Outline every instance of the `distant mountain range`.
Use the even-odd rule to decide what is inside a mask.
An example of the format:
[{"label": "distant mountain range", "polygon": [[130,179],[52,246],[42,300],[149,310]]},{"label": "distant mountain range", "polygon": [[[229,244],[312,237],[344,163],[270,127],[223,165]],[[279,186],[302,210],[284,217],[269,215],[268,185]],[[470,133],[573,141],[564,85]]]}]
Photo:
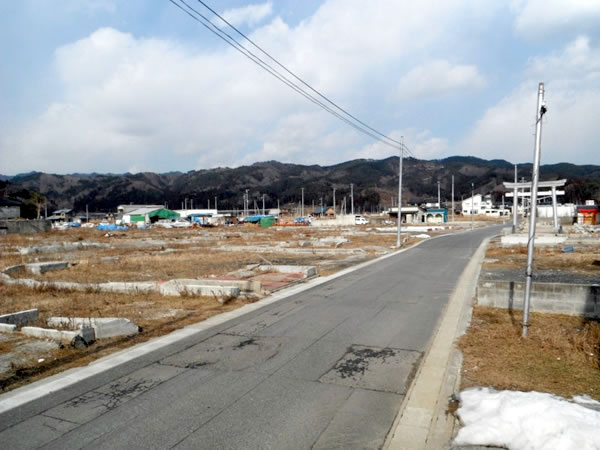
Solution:
[{"label": "distant mountain range", "polygon": [[[278,199],[281,206],[298,205],[303,187],[305,205],[332,205],[333,188],[336,188],[336,203],[340,205],[344,196],[349,200],[352,183],[356,209],[367,211],[390,207],[393,196],[397,200],[398,180],[398,156],[380,160],[353,160],[330,166],[288,164],[274,161],[262,162],[236,168],[219,168],[187,172],[120,174],[79,174],[59,175],[35,172],[8,177],[0,177],[0,197],[22,200],[26,205],[36,191],[48,199],[48,211],[60,208],[71,208],[83,212],[88,204],[89,211],[114,211],[119,204],[168,204],[169,208],[179,209],[186,198],[197,207],[213,206],[216,196],[219,209],[242,208],[244,191],[248,190],[251,208],[255,200],[261,208],[263,193],[267,208],[276,207]],[[439,180],[442,201],[451,199],[452,175],[455,181],[455,200],[471,196],[471,182],[477,193],[492,193],[498,200],[504,191],[503,181],[514,181],[514,165],[504,160],[485,160],[473,157],[454,156],[440,160],[405,159],[403,167],[403,195],[406,202],[411,203],[437,199],[437,184]],[[597,200],[600,193],[600,166],[562,163],[541,166],[541,179],[548,180],[567,178],[566,201],[580,204],[591,197]],[[519,178],[531,179],[531,164],[518,165]]]}]

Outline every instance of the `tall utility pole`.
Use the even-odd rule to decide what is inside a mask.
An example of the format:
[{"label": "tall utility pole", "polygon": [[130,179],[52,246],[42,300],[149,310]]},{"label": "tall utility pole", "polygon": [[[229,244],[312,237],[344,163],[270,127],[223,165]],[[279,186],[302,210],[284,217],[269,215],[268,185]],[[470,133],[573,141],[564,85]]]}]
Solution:
[{"label": "tall utility pole", "polygon": [[[217,212],[218,213],[217,198],[217,196],[215,196],[215,209]],[[192,208],[193,210],[193,206],[192,204]]]},{"label": "tall utility pole", "polygon": [[441,204],[440,189],[440,182],[438,179],[437,183],[438,193],[438,208],[441,208]]},{"label": "tall utility pole", "polygon": [[333,187],[333,205],[334,215],[336,215],[336,197],[335,192],[336,194],[336,189],[337,188]]},{"label": "tall utility pole", "polygon": [[398,211],[397,234],[397,248],[401,248],[401,215],[402,193],[402,173],[403,157],[404,147],[403,140],[403,136],[401,136],[401,142],[399,164],[399,174],[398,197]]},{"label": "tall utility pole", "polygon": [[304,217],[304,188],[301,188],[301,217]]},{"label": "tall utility pole", "polygon": [[354,204],[353,189],[353,185],[351,182],[351,192],[350,196],[351,200],[351,215],[355,216],[354,215]]},{"label": "tall utility pole", "polygon": [[89,219],[88,204],[86,204],[86,223],[89,223]]},{"label": "tall utility pole", "polygon": [[542,118],[546,111],[546,107],[544,101],[544,83],[540,82],[538,88],[538,96],[536,116],[536,129],[532,183],[530,209],[528,248],[525,294],[523,310],[522,337],[528,336],[530,297],[534,256],[534,246],[536,222],[537,210],[537,200],[539,176],[539,172],[541,148]]},{"label": "tall utility pole", "polygon": [[454,222],[454,212],[455,208],[454,201],[454,175],[452,175],[452,193],[451,191],[452,199],[451,204],[452,210],[451,215],[452,213],[452,222]]},{"label": "tall utility pole", "polygon": [[265,194],[262,194],[262,215],[265,215]]},{"label": "tall utility pole", "polygon": [[471,200],[472,198],[471,205],[471,230],[475,229],[474,228],[474,184],[472,181],[471,185],[472,191]]},{"label": "tall utility pole", "polygon": [[515,164],[514,170],[515,178],[514,183],[515,181],[513,196],[513,218],[512,233],[516,233],[516,231],[518,223],[518,189],[517,184],[518,180],[517,175],[517,165]]},{"label": "tall utility pole", "polygon": [[248,216],[249,212],[249,202],[248,189],[246,189],[245,192],[245,201],[244,212],[245,216]]}]

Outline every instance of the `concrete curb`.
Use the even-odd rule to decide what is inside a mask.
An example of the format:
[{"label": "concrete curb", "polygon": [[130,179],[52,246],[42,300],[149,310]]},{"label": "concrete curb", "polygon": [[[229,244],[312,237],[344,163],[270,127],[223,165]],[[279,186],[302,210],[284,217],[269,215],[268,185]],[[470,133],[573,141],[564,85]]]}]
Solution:
[{"label": "concrete curb", "polygon": [[116,367],[130,360],[143,356],[177,342],[203,332],[228,321],[277,302],[333,280],[400,254],[433,239],[438,239],[454,233],[449,233],[418,242],[410,247],[404,248],[365,262],[325,277],[314,279],[306,283],[289,288],[254,303],[247,304],[235,310],[223,313],[175,331],[167,335],[155,338],[99,359],[83,367],[76,368],[51,376],[14,390],[0,395],[0,414],[11,410],[104,372]]},{"label": "concrete curb", "polygon": [[456,423],[454,417],[446,415],[448,396],[460,382],[461,355],[454,346],[456,338],[465,330],[472,307],[471,301],[474,296],[479,272],[486,248],[492,237],[485,239],[476,251],[460,277],[432,340],[405,398],[400,410],[383,447],[387,449],[403,449],[412,450],[445,448],[452,439]]}]

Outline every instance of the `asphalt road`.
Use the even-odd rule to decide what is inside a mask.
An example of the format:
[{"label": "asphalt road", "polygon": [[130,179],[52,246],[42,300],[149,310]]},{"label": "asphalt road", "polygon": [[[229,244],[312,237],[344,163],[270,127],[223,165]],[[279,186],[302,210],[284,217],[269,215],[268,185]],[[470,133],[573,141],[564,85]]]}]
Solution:
[{"label": "asphalt road", "polygon": [[380,448],[399,409],[416,367],[425,350],[460,274],[484,238],[498,232],[498,226],[431,240],[417,247],[231,321],[76,384],[71,387],[0,415],[0,447],[5,448],[219,448],[277,448]]}]

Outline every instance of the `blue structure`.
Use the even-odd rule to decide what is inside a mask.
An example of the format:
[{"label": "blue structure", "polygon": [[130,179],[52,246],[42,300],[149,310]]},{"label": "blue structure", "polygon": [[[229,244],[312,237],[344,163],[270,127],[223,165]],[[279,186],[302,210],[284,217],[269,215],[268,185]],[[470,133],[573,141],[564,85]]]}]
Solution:
[{"label": "blue structure", "polygon": [[428,208],[426,212],[426,223],[447,223],[448,219],[448,214],[447,209],[443,208]]}]

